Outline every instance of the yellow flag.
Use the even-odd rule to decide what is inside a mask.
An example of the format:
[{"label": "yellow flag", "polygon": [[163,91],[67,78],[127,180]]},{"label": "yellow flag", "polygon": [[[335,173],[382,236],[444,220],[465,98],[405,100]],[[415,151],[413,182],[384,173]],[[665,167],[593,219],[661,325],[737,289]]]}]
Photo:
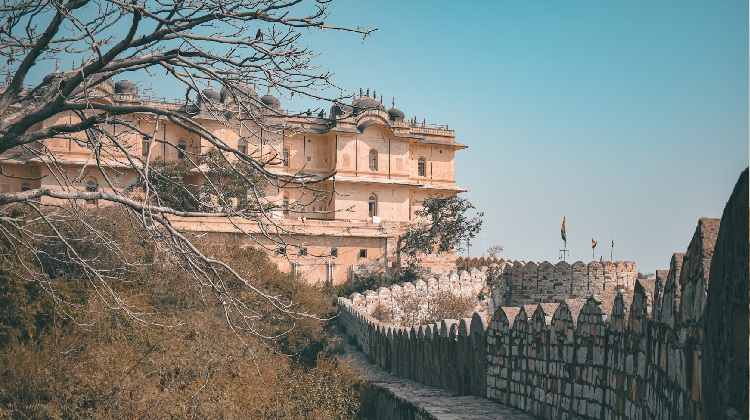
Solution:
[{"label": "yellow flag", "polygon": [[596,247],[597,243],[592,237],[592,249]]}]

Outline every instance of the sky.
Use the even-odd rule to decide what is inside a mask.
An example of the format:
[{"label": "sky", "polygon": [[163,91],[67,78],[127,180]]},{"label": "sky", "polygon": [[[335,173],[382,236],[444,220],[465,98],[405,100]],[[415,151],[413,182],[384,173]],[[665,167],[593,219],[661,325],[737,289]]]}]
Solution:
[{"label": "sky", "polygon": [[719,217],[739,175],[748,164],[748,1],[563,1],[491,1],[477,2],[435,1],[427,2],[346,0],[332,3],[330,23],[377,28],[368,38],[329,31],[312,35],[310,45],[321,53],[319,62],[334,73],[333,81],[352,92],[362,88],[376,89],[390,108],[391,96],[407,117],[447,125],[456,132],[456,140],[470,147],[456,154],[456,183],[470,191],[464,194],[484,215],[484,230],[473,241],[468,255],[479,256],[494,243],[505,247],[501,257],[557,263],[563,243],[560,234],[561,220],[566,216],[569,260],[592,260],[591,239],[598,241],[595,258],[609,260],[612,240],[614,260],[636,261],[640,272],[667,269],[672,253],[686,251],[700,217]]},{"label": "sky", "polygon": [[[456,156],[456,183],[470,191],[464,194],[484,215],[484,230],[474,239],[468,255],[480,256],[493,244],[504,246],[503,258],[559,262],[561,221],[566,216],[569,260],[592,260],[591,239],[599,242],[593,259],[609,259],[612,240],[614,260],[635,261],[642,273],[667,268],[673,252],[685,252],[700,217],[719,217],[741,171],[748,165],[748,1],[480,1],[473,1],[338,0],[331,3],[328,23],[378,29],[364,41],[360,35],[335,31],[303,31],[302,41],[321,54],[315,61],[323,71],[333,72],[332,81],[351,93],[370,88],[383,95],[388,109],[392,97],[407,117],[448,126],[456,132],[456,141],[470,146]],[[299,110],[322,107],[328,110],[329,104],[282,98],[282,108]],[[155,96],[184,91],[157,80]],[[144,78],[141,84],[154,85],[153,79]]]}]

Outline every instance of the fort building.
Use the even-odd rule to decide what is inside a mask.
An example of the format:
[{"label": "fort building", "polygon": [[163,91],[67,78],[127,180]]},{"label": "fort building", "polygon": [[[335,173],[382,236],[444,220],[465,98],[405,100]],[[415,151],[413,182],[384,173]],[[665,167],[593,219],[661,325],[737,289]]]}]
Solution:
[{"label": "fort building", "polygon": [[[347,281],[356,272],[367,268],[394,266],[396,239],[413,218],[416,204],[430,194],[452,195],[465,190],[455,184],[454,164],[456,151],[468,147],[455,141],[455,133],[446,126],[430,125],[405,116],[393,103],[389,110],[369,89],[350,100],[336,102],[328,111],[292,112],[282,109],[280,100],[269,93],[261,96],[251,87],[240,94],[206,88],[190,103],[141,95],[136,84],[127,80],[109,80],[91,89],[89,101],[136,105],[141,111],[118,117],[132,128],[114,124],[105,127],[112,138],[87,139],[85,135],[53,137],[26,148],[13,149],[2,156],[4,176],[0,176],[0,193],[48,187],[90,191],[126,191],[138,182],[138,174],[133,168],[133,156],[140,161],[196,159],[214,147],[209,141],[147,109],[167,108],[188,116],[191,122],[207,130],[227,146],[258,159],[271,173],[328,179],[314,185],[314,191],[275,185],[266,188],[264,201],[271,204],[266,225],[276,237],[273,241],[265,237],[257,223],[238,218],[231,221],[212,217],[171,218],[173,224],[183,231],[193,232],[238,246],[264,247],[282,271],[293,271],[311,283]],[[455,252],[425,257],[424,262],[438,273],[446,273],[455,267]],[[107,142],[116,137],[120,149],[109,147],[106,156],[96,156],[92,142]],[[42,126],[79,121],[73,113],[63,113],[46,120]],[[199,184],[203,181],[197,175],[189,182]]]}]

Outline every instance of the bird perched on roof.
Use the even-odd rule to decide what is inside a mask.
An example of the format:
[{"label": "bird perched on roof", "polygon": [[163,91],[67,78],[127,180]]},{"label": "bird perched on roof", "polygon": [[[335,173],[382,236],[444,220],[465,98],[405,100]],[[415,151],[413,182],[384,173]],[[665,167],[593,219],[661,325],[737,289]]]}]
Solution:
[{"label": "bird perched on roof", "polygon": [[256,40],[260,40],[262,41],[264,37],[264,32],[263,34],[262,29],[259,28],[256,34],[255,38]]}]

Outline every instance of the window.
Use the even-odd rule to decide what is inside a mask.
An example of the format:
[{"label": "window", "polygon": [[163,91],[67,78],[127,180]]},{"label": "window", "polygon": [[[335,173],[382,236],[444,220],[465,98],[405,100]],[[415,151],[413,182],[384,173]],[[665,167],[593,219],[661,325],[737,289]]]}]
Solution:
[{"label": "window", "polygon": [[30,184],[29,182],[23,182],[22,184],[21,191],[29,191],[31,189]]},{"label": "window", "polygon": [[286,248],[284,247],[279,247],[277,250],[277,255],[282,256],[286,256]]},{"label": "window", "polygon": [[367,258],[367,249],[360,249],[359,252],[359,258]]},{"label": "window", "polygon": [[330,255],[332,257],[337,257],[338,255],[338,249],[334,247],[335,248],[331,248]]},{"label": "window", "polygon": [[289,199],[288,194],[284,193],[286,194],[283,195],[282,208],[284,212],[284,215],[288,215],[289,207]]},{"label": "window", "polygon": [[[89,179],[86,183],[86,192],[96,192],[98,188],[97,189],[97,184],[95,180],[91,179]],[[86,200],[86,203],[95,205],[98,204],[98,200],[94,199],[92,200]]]},{"label": "window", "polygon": [[308,251],[306,247],[300,247],[299,250],[299,255],[302,256],[306,256],[308,253]]},{"label": "window", "polygon": [[240,140],[238,143],[238,151],[243,154],[247,154],[247,144],[244,140]]},{"label": "window", "polygon": [[368,202],[368,209],[369,215],[370,217],[377,216],[377,198],[374,194],[369,197]]},{"label": "window", "polygon": [[418,160],[418,176],[422,177],[426,176],[426,161],[424,157],[420,157]]},{"label": "window", "polygon": [[142,141],[142,146],[141,144],[142,150],[142,156],[145,157],[148,155],[150,144],[149,137],[147,136],[143,136]]},{"label": "window", "polygon": [[377,171],[378,167],[378,156],[377,151],[373,150],[372,149],[369,153],[369,168],[373,171]]},{"label": "window", "polygon": [[282,163],[284,167],[289,167],[289,156],[290,158],[289,149],[286,147],[285,146],[282,150]]},{"label": "window", "polygon": [[179,159],[183,159],[185,156],[186,146],[186,142],[184,139],[180,139],[178,143],[178,157]]}]

